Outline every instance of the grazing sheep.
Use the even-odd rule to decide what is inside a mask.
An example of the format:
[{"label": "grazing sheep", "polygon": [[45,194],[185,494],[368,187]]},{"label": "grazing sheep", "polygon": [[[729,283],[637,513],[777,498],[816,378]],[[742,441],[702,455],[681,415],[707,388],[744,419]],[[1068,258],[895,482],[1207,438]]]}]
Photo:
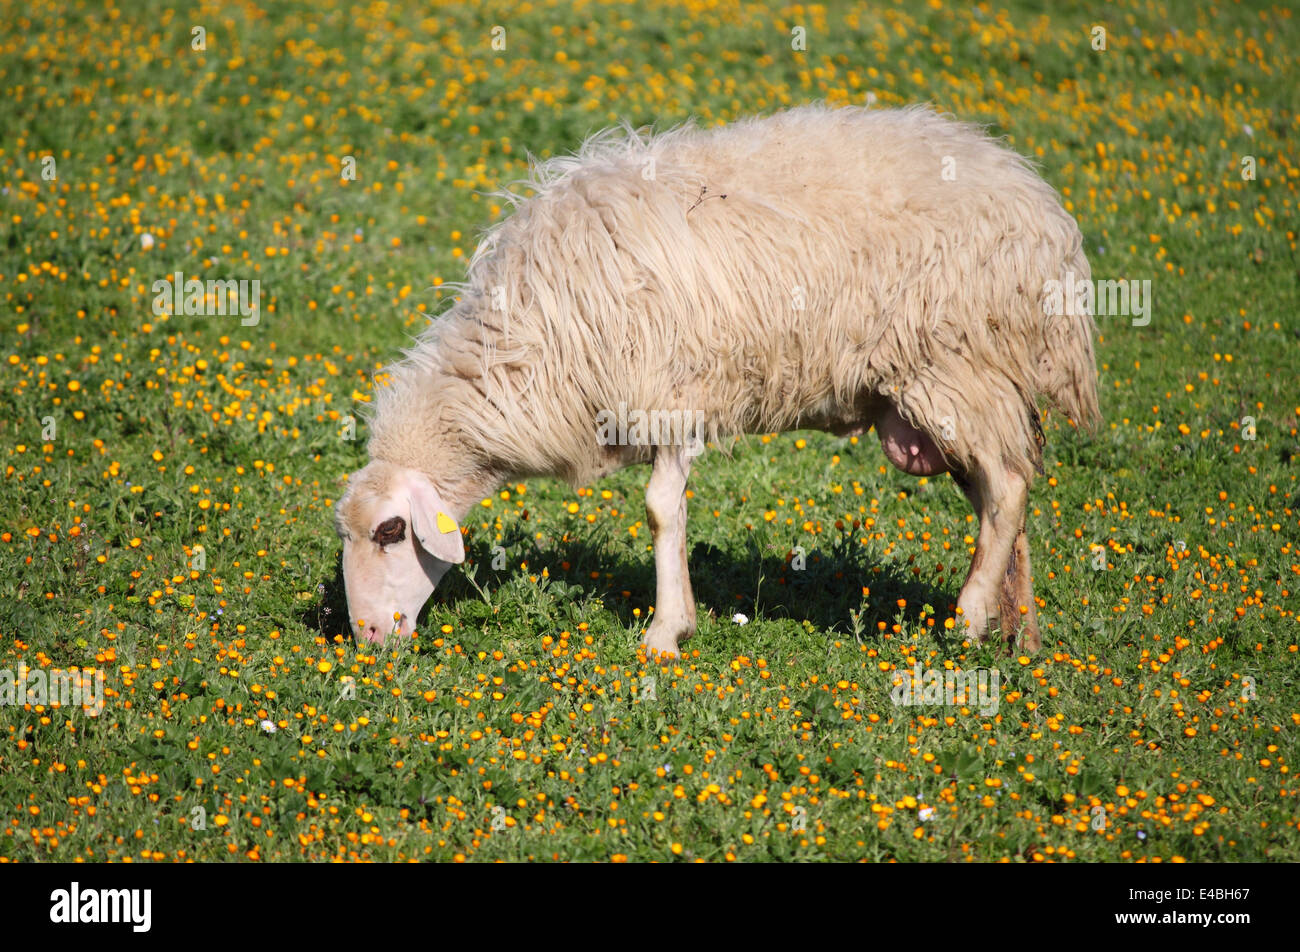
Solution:
[{"label": "grazing sheep", "polygon": [[[653,463],[646,499],[657,577],[655,610],[644,640],[647,647],[669,653],[694,632],[697,616],[686,564],[686,482],[702,440],[807,427],[848,435],[875,427],[888,460],[912,475],[952,472],[981,521],[977,546],[957,607],[972,636],[982,640],[993,625],[1028,651],[1040,646],[1024,523],[1028,484],[1041,465],[1040,394],[1080,425],[1098,418],[1091,313],[1048,314],[1046,283],[1091,280],[1077,225],[1026,161],[975,128],[919,107],[891,111],[807,106],[711,129],[684,127],[644,138],[628,130],[593,136],[578,153],[537,164],[525,185],[535,192],[485,235],[455,305],[433,323],[376,390],[368,465],[353,476],[337,510],[350,618],[360,639],[408,633],[442,574],[465,557],[458,520],[508,479],[551,474],[581,485],[632,463]],[[694,425],[688,438],[656,439],[654,416],[683,413]]]}]

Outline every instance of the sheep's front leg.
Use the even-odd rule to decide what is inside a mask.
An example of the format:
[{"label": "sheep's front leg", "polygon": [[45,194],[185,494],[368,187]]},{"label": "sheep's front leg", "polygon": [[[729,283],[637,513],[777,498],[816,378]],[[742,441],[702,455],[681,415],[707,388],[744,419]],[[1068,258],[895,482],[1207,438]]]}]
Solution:
[{"label": "sheep's front leg", "polygon": [[[959,622],[966,625],[966,633],[973,641],[984,642],[990,627],[1001,624],[1005,637],[1014,638],[1020,626],[1019,609],[1021,564],[1027,584],[1029,568],[1027,542],[1023,548],[1023,561],[1012,566],[1012,555],[1022,534],[1028,487],[1023,478],[999,465],[979,465],[963,476],[954,473],[954,478],[972,503],[980,522],[978,539],[969,574],[958,598]],[[1004,586],[1010,575],[1016,604],[1016,618],[1001,617]],[[1032,595],[1027,601],[1032,606]]]},{"label": "sheep's front leg", "polygon": [[656,602],[653,617],[643,642],[648,649],[676,654],[678,643],[694,635],[696,624],[696,608],[689,579],[686,544],[687,501],[685,493],[691,462],[684,446],[661,446],[655,450],[652,473],[646,492],[648,522],[652,533],[656,574]]}]

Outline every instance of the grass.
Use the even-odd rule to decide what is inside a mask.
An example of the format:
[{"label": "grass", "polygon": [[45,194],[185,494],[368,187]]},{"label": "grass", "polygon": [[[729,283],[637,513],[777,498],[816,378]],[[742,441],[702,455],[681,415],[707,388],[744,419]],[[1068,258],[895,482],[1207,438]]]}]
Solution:
[{"label": "grass", "polygon": [[[349,5],[337,2],[104,7],[0,2],[0,19],[15,25],[0,42],[0,297],[0,670],[82,667],[106,672],[103,713],[32,703],[0,707],[0,861],[429,859],[1298,861],[1297,796],[1297,437],[1296,15],[1281,5],[1225,4],[1195,11],[1133,0],[1106,7],[1107,49],[1092,49],[1090,8],[897,3],[808,7],[607,4]],[[949,480],[915,480],[887,468],[877,445],[806,432],[758,437],[696,462],[689,536],[701,627],[685,658],[660,666],[635,651],[654,599],[639,468],[578,491],[546,480],[505,487],[466,522],[471,563],[440,586],[412,643],[370,653],[347,641],[332,509],[344,475],[364,463],[365,425],[347,439],[373,375],[446,301],[440,285],[460,278],[479,231],[503,212],[485,192],[612,121],[716,121],[813,99],[861,103],[870,92],[882,106],[927,100],[990,128],[1039,162],[1083,227],[1095,275],[1152,281],[1152,322],[1101,321],[1102,430],[1087,436],[1049,420],[1046,472],[1032,490],[1029,526],[1045,649],[1030,659],[961,643],[945,628],[972,551],[973,517]],[[262,281],[261,322],[152,313],[153,282],[174,273]],[[892,704],[894,680],[913,668],[998,668],[998,709]],[[807,53],[790,50],[794,27],[807,29]],[[506,50],[491,49],[492,26],[505,26]]]}]

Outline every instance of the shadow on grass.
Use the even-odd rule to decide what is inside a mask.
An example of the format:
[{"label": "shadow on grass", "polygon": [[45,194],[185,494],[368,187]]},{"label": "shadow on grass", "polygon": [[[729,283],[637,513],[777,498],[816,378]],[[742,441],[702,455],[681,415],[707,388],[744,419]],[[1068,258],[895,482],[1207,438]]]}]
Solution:
[{"label": "shadow on grass", "polygon": [[350,635],[345,588],[342,565],[342,549],[335,556],[334,571],[323,584],[323,597],[297,613],[297,620],[310,630],[315,631],[332,640],[337,634]]},{"label": "shadow on grass", "polygon": [[[940,620],[952,613],[960,582],[941,588],[916,578],[904,561],[875,562],[850,533],[803,554],[803,569],[794,569],[794,554],[783,546],[765,546],[752,539],[732,550],[697,542],[688,558],[699,615],[727,621],[740,612],[752,619],[806,621],[819,630],[852,636],[854,623],[850,612],[861,612],[856,627],[864,639],[899,621],[916,622],[927,604]],[[536,546],[526,525],[509,531],[500,548],[486,541],[469,540],[466,564],[449,572],[422,613],[417,628],[425,630],[430,612],[442,608],[460,612],[468,608],[463,602],[483,603],[479,587],[495,600],[497,592],[522,572],[519,563],[527,561],[527,574],[565,583],[560,597],[571,601],[598,598],[626,629],[644,623],[633,611],[655,603],[655,574],[652,553],[632,559],[599,531],[543,548]],[[301,624],[330,638],[349,632],[341,553],[331,579],[324,586],[323,598],[297,616]],[[509,567],[498,570],[491,568],[494,560]],[[508,552],[506,561],[495,557]]]}]

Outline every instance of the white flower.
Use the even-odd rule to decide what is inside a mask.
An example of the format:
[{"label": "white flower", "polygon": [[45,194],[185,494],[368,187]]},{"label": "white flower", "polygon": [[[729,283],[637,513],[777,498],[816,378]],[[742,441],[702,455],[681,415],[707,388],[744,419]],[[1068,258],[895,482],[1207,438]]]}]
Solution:
[{"label": "white flower", "polygon": [[930,807],[923,807],[918,812],[918,817],[923,822],[927,821],[933,818],[935,814],[934,808]]},{"label": "white flower", "polygon": [[154,236],[150,232],[145,232],[140,236],[141,245],[144,250],[149,250],[154,246],[155,242]]},{"label": "white flower", "polygon": [[262,730],[268,733],[275,733],[277,730],[277,725],[272,721],[268,719],[260,721],[260,726]]},{"label": "white flower", "polygon": [[747,624],[749,620],[747,616],[742,613],[736,613],[731,620],[738,625],[743,625]]},{"label": "white flower", "polygon": [[1253,127],[1249,124],[1243,124],[1242,128],[1245,133],[1249,137],[1253,137]]}]

